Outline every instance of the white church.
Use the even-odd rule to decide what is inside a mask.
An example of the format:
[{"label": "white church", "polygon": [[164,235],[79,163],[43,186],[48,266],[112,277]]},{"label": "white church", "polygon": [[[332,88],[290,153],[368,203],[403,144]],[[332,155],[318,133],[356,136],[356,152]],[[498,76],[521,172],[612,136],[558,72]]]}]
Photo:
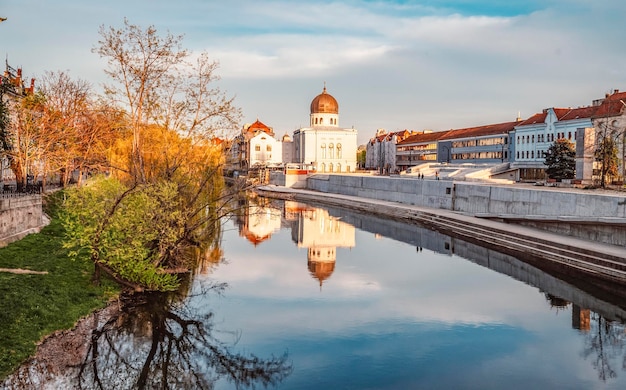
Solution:
[{"label": "white church", "polygon": [[326,173],[355,172],[357,165],[357,130],[353,128],[339,128],[339,109],[337,101],[333,96],[328,94],[325,85],[322,93],[316,96],[310,104],[310,127],[302,128],[295,130],[292,138],[285,134],[280,141],[276,139],[273,128],[265,125],[257,119],[254,123],[244,125],[241,134],[234,139],[230,147],[227,164],[228,170],[244,172],[253,169],[284,167],[298,167],[294,170],[303,174],[313,173]]},{"label": "white church", "polygon": [[339,128],[339,107],[336,99],[328,93],[325,85],[323,91],[312,100],[310,107],[310,127],[296,129],[293,134],[293,158],[295,163],[312,165],[318,173],[345,172],[355,172],[357,165],[357,130],[353,128]]}]

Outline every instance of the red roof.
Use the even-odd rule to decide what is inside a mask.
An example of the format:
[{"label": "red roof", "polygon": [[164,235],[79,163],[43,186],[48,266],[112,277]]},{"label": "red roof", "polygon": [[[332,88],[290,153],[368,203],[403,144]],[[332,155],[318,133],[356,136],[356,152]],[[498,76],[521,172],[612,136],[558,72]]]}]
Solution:
[{"label": "red roof", "polygon": [[408,137],[397,144],[408,144],[423,143],[436,141],[440,139],[452,130],[442,131],[426,133],[413,134]]},{"label": "red roof", "polygon": [[572,120],[576,119],[591,118],[596,112],[598,107],[592,106],[585,106],[587,107],[582,107],[571,109],[566,113],[558,118],[560,122],[561,121]]},{"label": "red roof", "polygon": [[246,129],[246,132],[251,133],[255,133],[259,131],[262,131],[268,133],[268,134],[273,136],[274,134],[272,128],[269,127],[264,124],[257,119],[257,120]]},{"label": "red roof", "polygon": [[511,121],[513,122],[508,122],[461,129],[456,129],[448,131],[446,135],[441,138],[442,140],[446,140],[464,138],[468,138],[492,135],[507,134],[511,131],[513,131],[515,126],[520,123],[517,121]]},{"label": "red roof", "polygon": [[600,118],[610,116],[618,116],[622,115],[626,101],[626,92],[621,92],[617,91],[612,94],[605,97],[602,102],[597,108],[596,112],[593,114],[592,118]]}]

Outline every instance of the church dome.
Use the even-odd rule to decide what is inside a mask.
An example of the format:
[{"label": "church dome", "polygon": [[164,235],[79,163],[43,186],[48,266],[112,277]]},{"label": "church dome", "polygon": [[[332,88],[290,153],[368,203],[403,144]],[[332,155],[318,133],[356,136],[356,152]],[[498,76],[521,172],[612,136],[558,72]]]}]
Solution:
[{"label": "church dome", "polygon": [[323,91],[323,92],[315,97],[311,103],[310,110],[310,114],[323,113],[338,114],[338,104],[336,99],[331,95],[327,93],[325,85]]}]

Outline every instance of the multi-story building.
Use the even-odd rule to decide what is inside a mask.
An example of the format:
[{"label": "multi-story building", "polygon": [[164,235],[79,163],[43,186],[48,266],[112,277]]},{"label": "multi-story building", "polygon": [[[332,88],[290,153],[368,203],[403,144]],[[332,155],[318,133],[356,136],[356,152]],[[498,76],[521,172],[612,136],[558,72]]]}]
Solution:
[{"label": "multi-story building", "polygon": [[518,121],[509,122],[459,129],[450,130],[438,140],[437,147],[437,162],[456,163],[493,164],[501,163],[510,161],[511,151],[509,134],[514,128]]},{"label": "multi-story building", "polygon": [[405,170],[413,166],[429,162],[437,162],[437,142],[448,133],[448,131],[434,132],[426,131],[421,133],[411,135],[399,142],[396,147],[396,152],[397,160],[396,164],[400,170]]},{"label": "multi-story building", "polygon": [[592,106],[574,108],[547,108],[516,125],[512,137],[514,141],[514,162],[511,167],[519,169],[519,180],[539,180],[545,178],[545,154],[550,146],[558,139],[567,139],[576,146],[578,136],[583,135],[585,130],[593,127],[591,117],[596,108]]},{"label": "multi-story building", "polygon": [[254,123],[244,125],[240,134],[235,138],[231,144],[229,156],[227,162],[228,170],[244,172],[252,168],[260,168],[278,166],[283,163],[283,147],[282,143],[274,138],[274,132],[272,128],[267,126],[257,119]]},{"label": "multi-story building", "polygon": [[[623,182],[626,178],[626,92],[622,92],[615,90],[610,94],[606,94],[604,98],[595,100],[592,104],[597,108],[592,116],[592,122],[595,129],[595,143],[596,147],[604,138],[610,137],[614,143],[617,149],[619,168],[619,177],[612,178],[612,180],[618,180]],[[594,168],[597,177],[601,168],[597,162]]]},{"label": "multi-story building", "polygon": [[388,133],[385,129],[378,129],[375,137],[370,140],[366,146],[366,154],[365,169],[376,170],[380,173],[392,173],[397,171],[402,168],[397,166],[398,160],[396,156],[397,149],[396,145],[418,132],[406,130]]}]

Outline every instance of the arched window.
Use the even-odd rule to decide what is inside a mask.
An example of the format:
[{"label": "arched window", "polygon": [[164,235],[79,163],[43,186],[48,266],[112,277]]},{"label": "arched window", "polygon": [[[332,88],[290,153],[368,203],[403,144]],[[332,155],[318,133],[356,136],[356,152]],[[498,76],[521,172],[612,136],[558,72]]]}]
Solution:
[{"label": "arched window", "polygon": [[321,166],[321,172],[326,172],[326,168],[325,163],[322,163]]},{"label": "arched window", "polygon": [[[334,145],[335,144],[331,143],[329,145],[329,157],[330,159],[334,159],[335,158],[334,153]],[[331,171],[332,173],[332,168]]]},{"label": "arched window", "polygon": [[341,164],[338,163],[337,166],[336,170],[337,172],[341,172]]},{"label": "arched window", "polygon": [[333,170],[333,165],[331,162],[329,165],[329,172],[331,172],[332,174]]},{"label": "arched window", "polygon": [[320,118],[320,123],[319,121],[320,125],[323,124],[323,118]]},{"label": "arched window", "polygon": [[327,144],[323,143],[321,145],[322,158],[325,159],[326,157],[326,145]]},{"label": "arched window", "polygon": [[342,146],[339,142],[337,145],[337,158],[341,159],[342,157]]},{"label": "arched window", "polygon": [[315,124],[318,124],[318,118],[315,118]]}]

